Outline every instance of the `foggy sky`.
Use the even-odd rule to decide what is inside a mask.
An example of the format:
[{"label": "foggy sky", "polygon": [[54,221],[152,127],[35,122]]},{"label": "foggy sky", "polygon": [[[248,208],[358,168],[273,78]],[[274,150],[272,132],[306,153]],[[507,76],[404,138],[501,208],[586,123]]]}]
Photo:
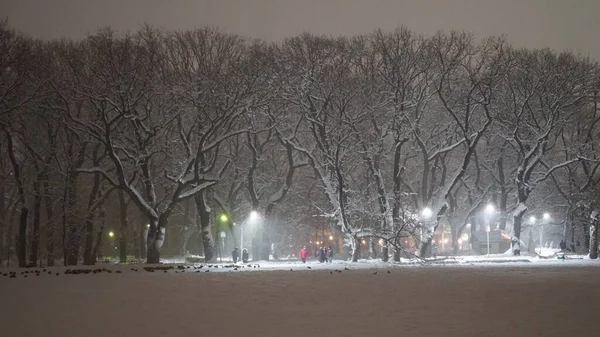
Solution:
[{"label": "foggy sky", "polygon": [[600,22],[597,18],[600,13],[600,0],[594,0],[0,0],[0,18],[7,18],[11,27],[33,36],[47,39],[63,37],[81,38],[101,27],[109,25],[120,31],[134,31],[144,22],[167,29],[188,29],[210,25],[243,36],[277,40],[306,31],[318,34],[334,35],[366,33],[378,28],[391,31],[399,25],[404,25],[419,33],[430,35],[437,31],[454,29],[471,31],[479,37],[505,34],[514,45],[535,48],[547,46],[557,50],[568,49],[600,60]]}]

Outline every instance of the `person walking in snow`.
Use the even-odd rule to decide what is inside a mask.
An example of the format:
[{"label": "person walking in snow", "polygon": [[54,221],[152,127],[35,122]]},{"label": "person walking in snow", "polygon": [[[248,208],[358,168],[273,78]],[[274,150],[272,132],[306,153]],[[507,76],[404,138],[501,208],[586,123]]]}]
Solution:
[{"label": "person walking in snow", "polygon": [[333,257],[333,251],[330,245],[327,249],[327,254],[328,262],[331,263],[332,263]]},{"label": "person walking in snow", "polygon": [[249,254],[247,249],[245,247],[242,251],[242,261],[243,263],[247,263],[249,260]]},{"label": "person walking in snow", "polygon": [[303,263],[307,263],[306,262],[308,255],[308,251],[306,247],[307,246],[303,246],[303,248],[301,249],[299,254],[301,259]]},{"label": "person walking in snow", "polygon": [[320,247],[318,253],[318,259],[320,263],[323,263],[325,260],[325,251],[323,247]]},{"label": "person walking in snow", "polygon": [[565,251],[567,246],[565,241],[563,240],[561,240],[559,244],[560,249],[563,251]]},{"label": "person walking in snow", "polygon": [[236,262],[237,264],[237,262],[239,258],[239,248],[237,247],[236,246],[232,252],[232,257],[234,265]]}]

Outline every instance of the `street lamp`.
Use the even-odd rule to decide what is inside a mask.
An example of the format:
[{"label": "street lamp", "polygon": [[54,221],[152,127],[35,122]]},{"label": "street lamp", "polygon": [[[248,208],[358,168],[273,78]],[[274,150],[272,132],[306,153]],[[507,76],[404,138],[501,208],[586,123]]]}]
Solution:
[{"label": "street lamp", "polygon": [[331,241],[333,241],[333,237],[331,234],[329,237],[330,242]]},{"label": "street lamp", "polygon": [[488,204],[485,209],[486,226],[487,242],[487,255],[491,254],[490,253],[490,236],[489,238],[490,232],[490,219],[494,212],[495,212],[495,208],[492,204]]},{"label": "street lamp", "polygon": [[222,253],[220,255],[220,261],[222,264],[222,255],[225,249],[225,243],[226,233],[225,231],[221,231],[220,234],[222,245]]},{"label": "street lamp", "polygon": [[[427,220],[427,219],[431,218],[432,214],[433,214],[431,208],[427,207],[425,207],[421,212],[421,214],[422,218]],[[420,233],[420,240],[422,243],[423,239],[423,227],[421,224]]]},{"label": "street lamp", "polygon": [[242,252],[244,248],[244,228],[246,223],[251,224],[258,220],[260,218],[259,214],[256,211],[252,211],[249,216],[247,220],[242,223],[241,228],[241,236],[240,234],[241,241],[240,248]]},{"label": "street lamp", "polygon": [[111,230],[108,234],[110,238],[113,238],[114,236],[114,232],[112,231]]},{"label": "street lamp", "polygon": [[550,214],[546,212],[546,213],[543,214],[543,220],[545,220],[540,223],[540,255],[542,254],[543,240],[543,227],[544,223],[547,223],[550,219]]}]

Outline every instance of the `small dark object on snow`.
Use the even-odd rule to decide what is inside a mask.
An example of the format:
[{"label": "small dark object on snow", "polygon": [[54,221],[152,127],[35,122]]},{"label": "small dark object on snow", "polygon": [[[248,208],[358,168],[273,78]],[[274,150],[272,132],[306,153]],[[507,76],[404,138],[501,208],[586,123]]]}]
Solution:
[{"label": "small dark object on snow", "polygon": [[205,272],[210,272],[210,270],[205,270]]},{"label": "small dark object on snow", "polygon": [[234,270],[238,270],[238,268],[234,268]]},{"label": "small dark object on snow", "polygon": [[341,270],[337,270],[338,273],[342,273],[342,271]]},{"label": "small dark object on snow", "polygon": [[178,264],[177,269],[181,270],[185,269],[185,266],[181,265],[179,265]]},{"label": "small dark object on snow", "polygon": [[201,265],[197,268],[200,269],[204,268],[203,267],[203,265]]},{"label": "small dark object on snow", "polygon": [[25,275],[24,278],[27,278],[27,275]]},{"label": "small dark object on snow", "polygon": [[115,272],[119,274],[122,273],[122,271],[118,271],[120,270],[117,271]]},{"label": "small dark object on snow", "polygon": [[292,269],[289,270],[292,271]]},{"label": "small dark object on snow", "polygon": [[168,271],[166,270],[164,270],[164,273],[168,273]]},{"label": "small dark object on snow", "polygon": [[308,269],[313,269],[309,266],[307,266]]},{"label": "small dark object on snow", "polygon": [[391,273],[388,269],[387,273],[390,274]]},{"label": "small dark object on snow", "polygon": [[377,273],[378,272],[374,272],[373,275],[376,275]]},{"label": "small dark object on snow", "polygon": [[14,274],[12,274],[8,277],[11,278],[16,278],[16,275]]},{"label": "small dark object on snow", "polygon": [[38,273],[36,273],[36,276],[40,276],[40,274]]},{"label": "small dark object on snow", "polygon": [[349,270],[346,266],[344,269],[345,270]]},{"label": "small dark object on snow", "polygon": [[59,273],[57,271],[56,276],[59,276]]},{"label": "small dark object on snow", "polygon": [[43,268],[42,272],[46,272],[48,270],[44,269]]},{"label": "small dark object on snow", "polygon": [[330,274],[332,274],[334,273],[330,271]]},{"label": "small dark object on snow", "polygon": [[200,271],[201,270],[197,270],[196,273],[199,273]]}]

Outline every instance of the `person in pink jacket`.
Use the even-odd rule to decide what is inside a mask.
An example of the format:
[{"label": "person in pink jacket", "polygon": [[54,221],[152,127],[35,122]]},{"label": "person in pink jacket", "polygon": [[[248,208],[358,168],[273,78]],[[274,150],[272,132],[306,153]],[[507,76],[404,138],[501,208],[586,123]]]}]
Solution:
[{"label": "person in pink jacket", "polygon": [[308,251],[306,247],[307,246],[303,246],[303,247],[300,251],[300,257],[303,263],[306,263],[306,260],[308,256]]}]

